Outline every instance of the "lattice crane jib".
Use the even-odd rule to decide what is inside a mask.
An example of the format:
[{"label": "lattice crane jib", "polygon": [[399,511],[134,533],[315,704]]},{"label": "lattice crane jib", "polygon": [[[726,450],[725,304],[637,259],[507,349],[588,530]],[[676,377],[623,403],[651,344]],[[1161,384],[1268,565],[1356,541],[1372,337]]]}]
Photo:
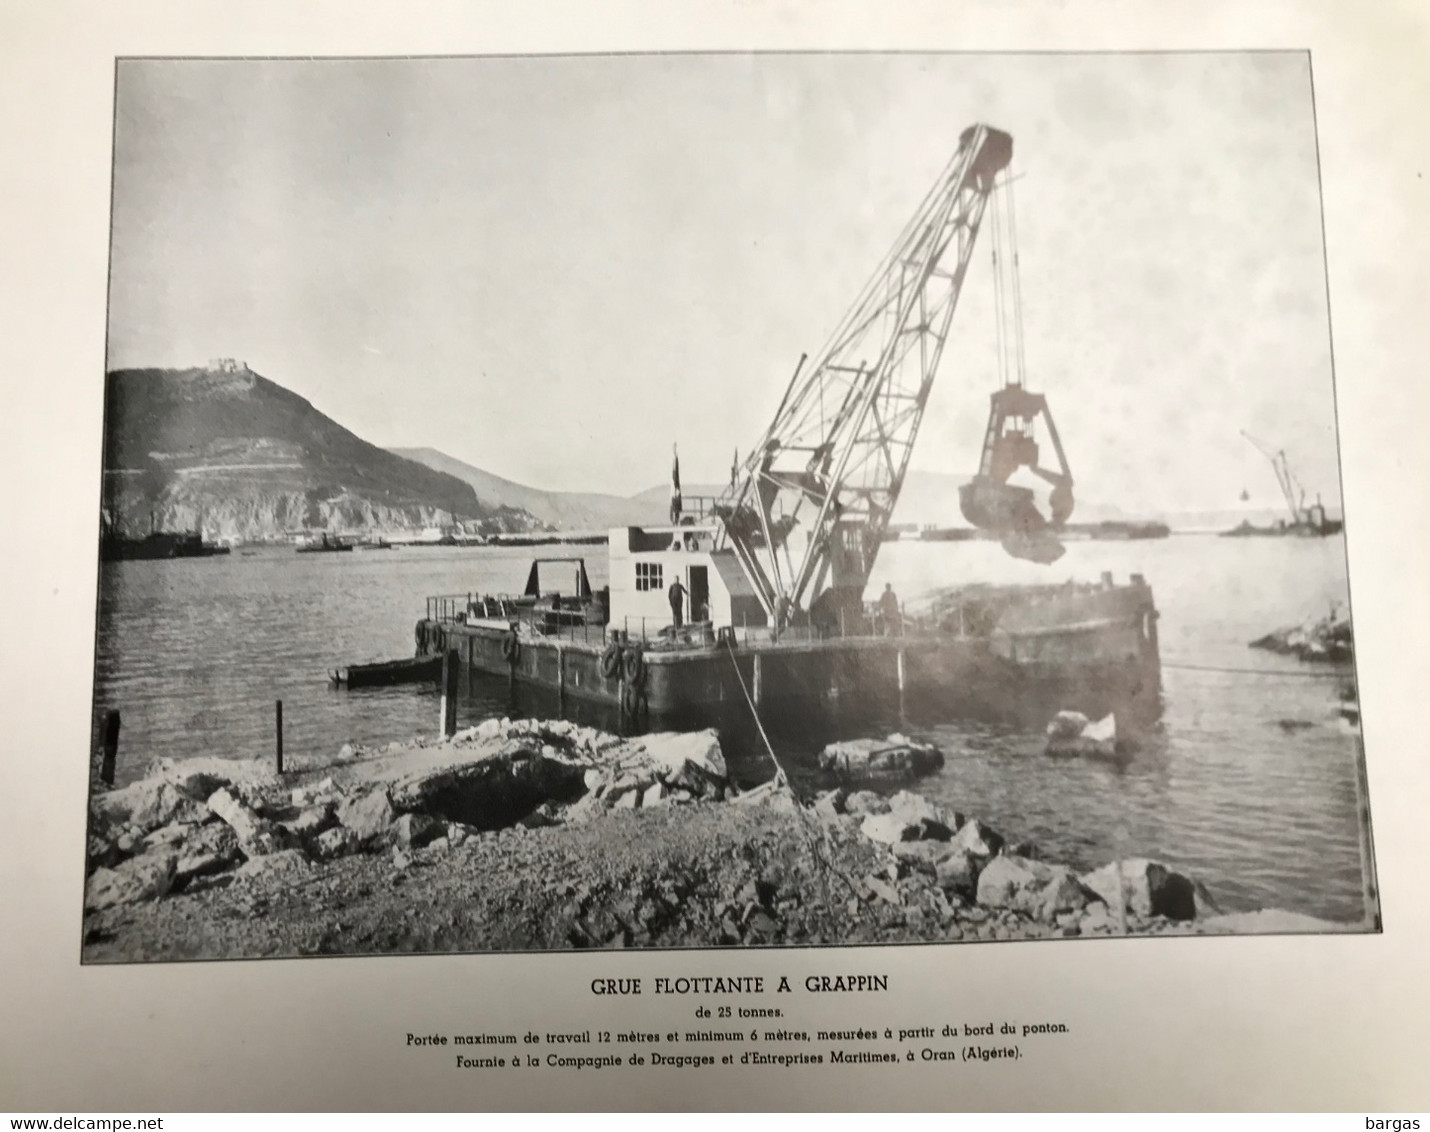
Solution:
[{"label": "lattice crane jib", "polygon": [[859,604],[902,484],[990,195],[1012,156],[1012,137],[983,124],[964,130],[957,151],[812,365],[798,367],[768,430],[746,458],[734,483],[717,504],[726,542],[737,552],[769,616],[780,625],[810,610]]},{"label": "lattice crane jib", "polygon": [[1271,463],[1293,524],[1304,517],[1305,505],[1305,491],[1291,471],[1285,449],[1279,449],[1274,452],[1266,445],[1243,430],[1241,435]]}]

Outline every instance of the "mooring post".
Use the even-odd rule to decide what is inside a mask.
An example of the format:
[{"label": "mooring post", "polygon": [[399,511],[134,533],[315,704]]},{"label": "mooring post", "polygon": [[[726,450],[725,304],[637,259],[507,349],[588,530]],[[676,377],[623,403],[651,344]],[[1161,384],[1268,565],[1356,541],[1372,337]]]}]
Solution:
[{"label": "mooring post", "polygon": [[1117,895],[1117,918],[1120,935],[1124,936],[1128,935],[1128,928],[1126,898],[1122,860],[1126,842],[1125,828],[1119,825],[1115,834],[1115,859],[1114,866]]},{"label": "mooring post", "polygon": [[1378,896],[1378,884],[1371,841],[1370,813],[1368,802],[1368,787],[1362,738],[1357,737],[1355,743],[1357,817],[1359,830],[1358,842],[1362,879],[1362,893],[1365,906],[1364,921],[1369,928],[1378,931],[1383,927]]},{"label": "mooring post", "polygon": [[276,770],[279,775],[284,774],[283,727],[283,705],[282,700],[275,700],[275,736]]},{"label": "mooring post", "polygon": [[762,700],[763,685],[761,655],[757,650],[753,657],[753,696],[754,702],[757,707],[761,704]]},{"label": "mooring post", "polygon": [[559,642],[556,646],[558,677],[558,710],[564,714],[565,708],[565,649]]},{"label": "mooring post", "polygon": [[460,657],[457,649],[449,649],[444,656],[442,674],[441,719],[441,736],[448,739],[454,735],[456,728],[457,686],[460,667]]},{"label": "mooring post", "polygon": [[900,714],[903,715],[904,709],[905,687],[905,651],[901,646],[896,653],[897,684],[899,696]]},{"label": "mooring post", "polygon": [[119,710],[112,709],[106,712],[104,724],[103,747],[100,771],[101,780],[107,787],[112,787],[114,783],[116,759],[121,720]]}]

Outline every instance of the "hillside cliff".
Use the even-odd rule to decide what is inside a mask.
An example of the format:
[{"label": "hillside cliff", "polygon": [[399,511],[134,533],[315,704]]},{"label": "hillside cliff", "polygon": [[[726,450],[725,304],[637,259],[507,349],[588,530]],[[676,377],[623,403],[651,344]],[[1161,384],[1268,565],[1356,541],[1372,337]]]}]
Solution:
[{"label": "hillside cliff", "polygon": [[546,491],[519,484],[470,465],[431,448],[391,449],[394,454],[456,477],[471,487],[483,505],[515,507],[530,513],[543,523],[564,531],[605,531],[615,527],[663,524],[668,518],[668,485],[654,497],[640,496],[631,498],[595,493]]},{"label": "hillside cliff", "polygon": [[300,531],[382,533],[460,524],[483,533],[526,531],[541,525],[532,515],[517,508],[485,505],[463,481],[397,456],[363,440],[314,408],[306,399],[245,368],[131,369],[108,373],[105,396],[104,508],[106,520],[123,534],[140,535],[151,530],[202,530],[208,538],[262,540]]}]

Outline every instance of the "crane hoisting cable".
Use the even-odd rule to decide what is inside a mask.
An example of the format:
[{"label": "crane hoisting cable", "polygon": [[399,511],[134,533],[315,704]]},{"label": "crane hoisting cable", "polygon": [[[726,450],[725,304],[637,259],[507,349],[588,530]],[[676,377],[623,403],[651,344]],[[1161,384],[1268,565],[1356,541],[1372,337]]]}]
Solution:
[{"label": "crane hoisting cable", "polygon": [[[1073,511],[1072,475],[1044,395],[1029,392],[1025,386],[1026,371],[1014,197],[1011,179],[1004,177],[997,185],[992,196],[992,250],[998,368],[1001,387],[993,393],[978,472],[970,483],[960,488],[960,509],[972,525],[998,534],[1009,554],[1045,564],[1060,558],[1065,549],[1055,534]],[[1023,468],[1051,486],[1046,517],[1038,508],[1033,489],[1009,482]],[[1056,459],[1055,468],[1042,467],[1035,427],[1041,418]]]}]

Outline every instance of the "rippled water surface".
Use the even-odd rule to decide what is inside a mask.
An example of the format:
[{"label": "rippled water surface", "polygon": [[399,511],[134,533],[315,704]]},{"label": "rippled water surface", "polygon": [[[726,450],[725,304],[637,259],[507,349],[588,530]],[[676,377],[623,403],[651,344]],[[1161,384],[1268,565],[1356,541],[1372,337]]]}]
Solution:
[{"label": "rippled water surface", "polygon": [[[1342,920],[1361,920],[1364,908],[1357,798],[1357,742],[1335,719],[1337,692],[1350,670],[1319,670],[1246,648],[1246,641],[1347,600],[1343,541],[1180,536],[1146,543],[1078,542],[1051,568],[1012,561],[993,543],[895,543],[882,552],[870,593],[889,583],[912,605],[935,586],[978,581],[1042,582],[1143,572],[1159,606],[1165,710],[1160,726],[1124,766],[1045,757],[1040,730],[907,719],[767,720],[777,752],[801,781],[813,784],[814,755],[831,735],[902,730],[937,742],[949,755],[945,768],[916,789],[1021,839],[1033,839],[1052,858],[1092,867],[1118,855],[1152,855],[1187,867],[1230,910],[1275,906]],[[272,756],[274,700],[283,699],[287,751],[328,754],[345,741],[384,742],[436,730],[436,690],[410,687],[349,693],[329,688],[325,673],[339,665],[411,655],[414,626],[428,594],[522,589],[531,553],[525,550],[426,548],[300,556],[288,550],[243,551],[221,559],[106,563],[102,575],[96,673],[96,720],[111,706],[123,714],[118,778],[133,779],[155,755]],[[543,696],[524,692],[514,703],[504,680],[477,680],[462,698],[461,723],[522,710],[551,714]],[[749,727],[734,721],[725,734],[736,774],[750,780],[766,775],[768,762]],[[586,554],[592,586],[606,583],[605,548]]]}]

